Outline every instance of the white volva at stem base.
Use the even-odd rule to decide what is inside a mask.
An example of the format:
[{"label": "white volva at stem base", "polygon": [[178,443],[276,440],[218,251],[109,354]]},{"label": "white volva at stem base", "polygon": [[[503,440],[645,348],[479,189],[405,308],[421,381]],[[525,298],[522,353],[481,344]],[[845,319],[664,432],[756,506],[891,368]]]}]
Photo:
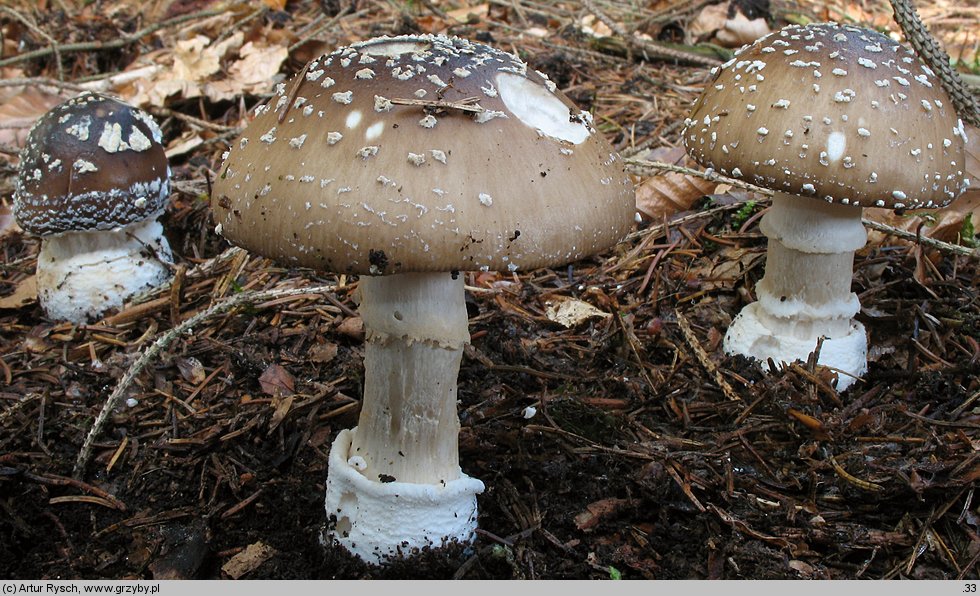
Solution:
[{"label": "white volva at stem base", "polygon": [[166,281],[171,275],[172,254],[161,225],[155,218],[113,230],[82,232],[70,232],[43,238],[37,262],[37,280],[39,301],[47,316],[54,320],[81,323],[97,319],[108,310],[122,306],[125,301],[136,294]]},{"label": "white volva at stem base", "polygon": [[410,556],[423,548],[438,548],[450,543],[468,543],[474,541],[477,524],[477,495],[485,490],[483,483],[460,472],[455,480],[439,485],[401,482],[382,483],[370,480],[350,464],[351,445],[357,433],[356,429],[340,431],[330,450],[325,503],[328,519],[333,523],[329,535],[331,539],[368,563],[383,564],[393,559]]},{"label": "white volva at stem base", "polygon": [[839,370],[837,390],[846,389],[867,370],[867,341],[864,327],[852,317],[861,309],[857,296],[850,291],[854,251],[866,244],[866,233],[861,222],[861,208],[839,205],[777,193],[760,226],[769,240],[765,275],[757,286],[758,301],[745,306],[728,329],[723,345],[726,352],[746,355],[764,362],[771,358],[778,366],[798,360],[805,362],[823,337],[817,363]]},{"label": "white volva at stem base", "polygon": [[457,379],[463,348],[469,337],[462,278],[445,273],[411,273],[379,277],[361,276],[359,283],[359,310],[366,330],[364,392],[357,430],[342,432],[332,447],[328,471],[326,503],[327,518],[337,519],[330,536],[350,551],[371,563],[384,563],[388,558],[410,555],[413,549],[440,546],[444,541],[472,541],[476,520],[476,494],[483,491],[483,483],[463,475],[459,465],[458,448]]}]

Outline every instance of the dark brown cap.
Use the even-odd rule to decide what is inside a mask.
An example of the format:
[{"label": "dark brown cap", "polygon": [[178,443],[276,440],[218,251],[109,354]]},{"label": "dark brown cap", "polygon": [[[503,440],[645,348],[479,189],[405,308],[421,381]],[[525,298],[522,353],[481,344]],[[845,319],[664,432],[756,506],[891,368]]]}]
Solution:
[{"label": "dark brown cap", "polygon": [[792,25],[757,40],[720,68],[696,104],[682,136],[689,154],[702,165],[771,189],[842,204],[889,208],[937,208],[948,204],[969,186],[965,168],[965,130],[936,75],[908,49],[876,31],[831,23],[802,26]]},{"label": "dark brown cap", "polygon": [[51,109],[33,125],[21,154],[13,211],[20,225],[31,234],[44,235],[73,231],[112,229],[147,219],[163,210],[169,197],[170,169],[163,145],[161,131],[151,116],[139,109],[107,96],[86,92]]},{"label": "dark brown cap", "polygon": [[635,208],[633,188],[621,158],[591,124],[590,114],[579,109],[546,78],[512,55],[478,43],[442,36],[423,35],[373,39],[312,60],[297,79],[281,86],[232,147],[213,188],[212,207],[221,233],[229,240],[261,255],[321,270],[372,274],[487,269],[508,271],[568,263],[612,246],[631,229]]}]

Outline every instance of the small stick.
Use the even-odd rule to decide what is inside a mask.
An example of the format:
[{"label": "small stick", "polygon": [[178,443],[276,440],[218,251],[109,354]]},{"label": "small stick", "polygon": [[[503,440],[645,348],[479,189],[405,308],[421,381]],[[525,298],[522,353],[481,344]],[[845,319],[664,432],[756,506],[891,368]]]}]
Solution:
[{"label": "small stick", "polygon": [[837,474],[846,481],[864,490],[875,492],[879,492],[884,490],[884,487],[878,484],[861,479],[854,476],[845,470],[837,461],[833,455],[829,455],[829,461]]},{"label": "small stick", "polygon": [[392,104],[421,107],[425,109],[456,109],[464,112],[481,113],[487,110],[481,106],[475,105],[479,98],[477,97],[469,97],[453,102],[442,100],[432,100],[412,99],[394,98],[390,100]]},{"label": "small stick", "polygon": [[694,352],[697,360],[707,372],[713,376],[716,382],[729,400],[736,401],[740,401],[740,397],[735,391],[725,378],[717,366],[710,358],[708,354],[700,344],[689,323],[680,311],[676,311],[677,322],[688,344]]},{"label": "small stick", "polygon": [[[685,174],[713,182],[729,184],[734,187],[761,194],[768,197],[773,195],[773,191],[737,180],[731,179],[720,175],[713,171],[701,171],[672,164],[646,160],[629,158],[625,160],[630,169],[643,171],[651,169]],[[980,249],[976,249],[943,241],[900,229],[874,220],[863,218],[862,223],[867,227],[880,232],[945,252],[968,257],[975,260],[980,260]]]},{"label": "small stick", "polygon": [[145,36],[160,30],[176,26],[193,19],[222,15],[228,8],[213,10],[206,10],[186,15],[182,15],[166,21],[148,26],[132,34],[123,36],[110,41],[82,42],[51,46],[17,55],[0,60],[0,67],[44,57],[54,54],[95,50],[104,50],[120,48],[137,41]]}]

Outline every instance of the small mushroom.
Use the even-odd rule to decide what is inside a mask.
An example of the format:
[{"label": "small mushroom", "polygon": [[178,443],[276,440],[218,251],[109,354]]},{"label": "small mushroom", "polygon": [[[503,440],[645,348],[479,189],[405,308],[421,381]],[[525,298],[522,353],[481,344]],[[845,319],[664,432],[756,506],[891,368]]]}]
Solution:
[{"label": "small mushroom", "polygon": [[853,318],[861,306],[851,287],[854,252],[867,242],[861,220],[862,208],[929,209],[945,206],[966,189],[964,128],[934,73],[917,59],[915,54],[882,34],[862,28],[828,23],[786,27],[745,47],[714,73],[687,121],[683,137],[688,153],[703,166],[775,191],[773,203],[759,225],[769,240],[765,275],[756,287],[759,301],[746,305],[730,326],[723,344],[725,351],[782,363],[807,359],[823,337],[818,363],[838,370],[837,390],[844,390],[867,370],[867,340],[864,326]]},{"label": "small mushroom", "polygon": [[294,81],[282,85],[230,149],[212,193],[215,218],[225,238],[254,252],[291,264],[327,271],[359,274],[359,307],[366,331],[364,395],[358,427],[339,433],[330,452],[326,502],[328,516],[336,520],[331,536],[347,549],[373,564],[448,540],[471,541],[476,525],[476,497],[484,485],[460,471],[458,451],[457,376],[464,344],[469,340],[461,270],[521,270],[567,263],[612,246],[630,230],[635,210],[633,188],[620,157],[592,127],[590,115],[581,111],[547,79],[510,54],[476,43],[443,36],[422,35],[372,39],[314,59]]},{"label": "small mushroom", "polygon": [[37,263],[37,284],[40,303],[48,318],[81,323],[97,318],[135,294],[166,281],[170,277],[171,251],[158,218],[169,199],[170,171],[159,128],[149,114],[110,97],[86,92],[51,109],[32,126],[21,154],[13,210],[19,224],[26,232],[42,237]]}]

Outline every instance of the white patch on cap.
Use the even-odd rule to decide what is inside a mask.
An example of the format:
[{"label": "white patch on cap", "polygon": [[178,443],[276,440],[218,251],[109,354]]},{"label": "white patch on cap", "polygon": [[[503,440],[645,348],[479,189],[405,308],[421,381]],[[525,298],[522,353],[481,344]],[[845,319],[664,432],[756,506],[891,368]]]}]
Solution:
[{"label": "white patch on cap", "polygon": [[138,152],[144,151],[151,148],[152,145],[149,138],[148,138],[138,129],[134,127],[131,130],[129,140],[129,146],[134,150]]},{"label": "white patch on cap", "polygon": [[356,48],[362,53],[373,56],[384,56],[392,58],[396,58],[404,54],[422,52],[430,48],[429,44],[421,42],[400,42],[374,43],[364,45]]},{"label": "white patch on cap", "polygon": [[500,97],[509,111],[527,126],[539,130],[547,136],[577,144],[582,143],[590,136],[590,131],[584,123],[570,121],[569,107],[546,89],[521,76],[500,71],[495,77],[495,83]]},{"label": "white patch on cap", "polygon": [[91,118],[87,115],[83,115],[79,120],[79,122],[74,123],[65,129],[67,133],[71,134],[83,142],[88,140],[89,136],[89,129],[91,122]]},{"label": "white patch on cap", "polygon": [[479,193],[478,197],[481,204],[488,207],[492,205],[493,200],[490,194],[484,193]]},{"label": "white patch on cap", "polygon": [[843,156],[846,148],[846,137],[843,132],[835,131],[828,136],[827,143],[827,157],[830,162],[836,162]]},{"label": "white patch on cap", "polygon": [[79,158],[75,160],[72,166],[74,170],[78,173],[94,172],[98,171],[98,167],[94,165],[91,161]]},{"label": "white patch on cap", "polygon": [[348,129],[356,128],[359,124],[362,118],[362,113],[358,110],[354,110],[348,114],[345,120],[345,124]]},{"label": "white patch on cap", "polygon": [[377,138],[382,134],[384,127],[384,122],[380,121],[373,124],[366,129],[365,136],[366,140],[373,140]]},{"label": "white patch on cap", "polygon": [[382,96],[375,95],[374,99],[375,101],[374,110],[377,112],[386,112],[392,110],[393,104],[389,99]]},{"label": "white patch on cap", "polygon": [[335,131],[329,131],[326,138],[329,145],[333,145],[340,141],[343,137],[342,133]]},{"label": "white patch on cap", "polygon": [[102,133],[99,139],[98,144],[101,148],[110,153],[115,153],[124,150],[128,147],[122,140],[121,126],[117,123],[105,123]]}]

